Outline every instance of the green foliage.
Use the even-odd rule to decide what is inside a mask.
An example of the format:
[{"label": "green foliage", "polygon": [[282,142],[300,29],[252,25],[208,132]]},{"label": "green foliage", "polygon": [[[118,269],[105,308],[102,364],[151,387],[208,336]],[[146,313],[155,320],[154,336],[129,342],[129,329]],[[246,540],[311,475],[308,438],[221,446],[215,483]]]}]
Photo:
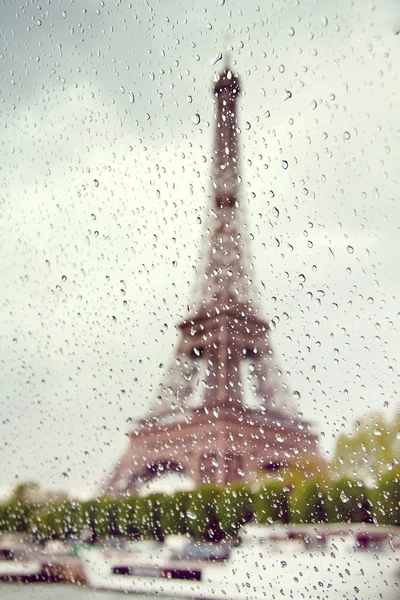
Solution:
[{"label": "green foliage", "polygon": [[96,534],[98,537],[115,536],[122,534],[118,526],[118,520],[121,503],[117,500],[109,498],[99,498],[97,505],[95,523]]},{"label": "green foliage", "polygon": [[298,456],[292,459],[285,465],[275,473],[275,479],[273,474],[269,473],[267,482],[275,481],[282,484],[291,490],[301,485],[307,479],[328,483],[331,479],[331,473],[327,462],[323,457],[310,454]]},{"label": "green foliage", "polygon": [[380,413],[372,413],[357,423],[354,431],[350,434],[343,434],[338,438],[333,465],[333,469],[339,476],[351,478],[360,478],[367,483],[371,481],[377,482],[380,477],[400,461],[400,413],[396,414],[394,418],[390,420]]},{"label": "green foliage", "polygon": [[280,481],[271,481],[263,485],[263,486],[258,493],[255,502],[255,513],[256,521],[261,524],[271,524],[277,521],[284,523],[289,523],[290,519],[289,498],[289,490]]},{"label": "green foliage", "polygon": [[374,504],[375,510],[375,515],[379,523],[383,524],[400,526],[400,469],[399,467],[394,471],[390,471],[381,477],[375,496],[375,500]]},{"label": "green foliage", "polygon": [[373,510],[368,491],[362,482],[353,480],[347,478],[344,478],[332,484],[329,491],[327,509],[328,518],[329,522],[343,522],[345,523],[364,522],[368,523],[373,522]]},{"label": "green foliage", "polygon": [[221,527],[218,514],[218,506],[220,502],[220,497],[223,490],[214,484],[208,484],[192,492],[192,498],[188,508],[189,533],[195,538],[207,541],[219,541],[224,538],[224,533]]},{"label": "green foliage", "polygon": [[34,510],[34,504],[13,499],[10,503],[2,507],[0,527],[2,531],[21,533],[29,531],[29,523]]},{"label": "green foliage", "polygon": [[292,492],[290,500],[290,514],[292,523],[325,523],[329,521],[328,512],[328,490],[324,484],[317,480],[306,480]]},{"label": "green foliage", "polygon": [[40,490],[40,486],[35,482],[24,482],[17,485],[14,489],[12,493],[12,501],[16,502],[25,503],[33,502],[36,496]]},{"label": "green foliage", "polygon": [[188,514],[188,510],[191,499],[191,494],[188,492],[181,492],[176,493],[172,496],[166,496],[164,500],[163,508],[160,515],[161,527],[165,535],[187,534],[189,530]]},{"label": "green foliage", "polygon": [[8,507],[5,505],[0,505],[0,532],[5,532],[9,531],[8,514]]},{"label": "green foliage", "polygon": [[221,528],[227,536],[237,537],[241,525],[252,520],[254,513],[254,494],[248,486],[244,484],[239,483],[227,486],[219,495],[217,502],[217,512]]},{"label": "green foliage", "polygon": [[163,509],[166,498],[166,495],[155,493],[146,497],[137,499],[137,520],[142,536],[148,538],[163,541],[164,539],[164,532],[161,523]]},{"label": "green foliage", "polygon": [[135,496],[130,496],[122,501],[120,507],[117,519],[117,526],[122,535],[129,536],[136,538],[139,538],[141,534],[142,524],[139,513],[138,508],[141,499]]},{"label": "green foliage", "polygon": [[30,519],[29,528],[30,532],[39,540],[77,538],[81,532],[83,525],[80,512],[80,505],[72,501],[66,501],[59,503],[48,503],[38,507],[31,515]]},{"label": "green foliage", "polygon": [[98,538],[97,519],[97,512],[99,503],[99,499],[96,499],[84,502],[83,502],[81,506],[81,516],[83,529],[87,529],[91,532],[90,541],[96,542]]},{"label": "green foliage", "polygon": [[172,496],[153,494],[147,497],[132,496],[123,499],[99,498],[85,502],[65,501],[28,502],[12,499],[8,504],[0,505],[0,532],[31,532],[38,540],[76,538],[89,532],[91,541],[108,536],[126,535],[138,538],[163,540],[166,534],[189,534],[198,539],[217,542],[227,536],[237,537],[241,525],[253,519],[260,524],[284,523],[359,522],[372,522],[374,517],[381,524],[400,525],[400,467],[382,474],[375,489],[368,488],[361,482],[346,477],[328,484],[324,478],[313,477],[290,487],[278,480],[272,480],[262,486],[256,494],[245,484],[235,484],[222,488],[210,483],[192,492],[178,492]]}]

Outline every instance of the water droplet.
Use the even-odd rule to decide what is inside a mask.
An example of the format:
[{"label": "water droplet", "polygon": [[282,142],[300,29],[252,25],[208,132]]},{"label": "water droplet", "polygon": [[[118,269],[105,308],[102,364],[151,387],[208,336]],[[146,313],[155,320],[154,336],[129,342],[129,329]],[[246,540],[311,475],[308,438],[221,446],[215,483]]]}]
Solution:
[{"label": "water droplet", "polygon": [[323,26],[324,27],[326,28],[328,24],[328,20],[325,16],[321,18],[321,22]]},{"label": "water droplet", "polygon": [[62,277],[62,281],[65,282],[67,281],[67,278],[64,274]]},{"label": "water droplet", "polygon": [[301,395],[299,391],[295,390],[293,393],[293,397],[297,400],[299,400],[301,397]]},{"label": "water droplet", "polygon": [[250,122],[246,122],[245,125],[246,130],[250,130],[251,129],[251,125]]},{"label": "water droplet", "polygon": [[312,111],[313,109],[314,111],[317,107],[317,103],[314,99],[311,104]]},{"label": "water droplet", "polygon": [[288,170],[288,162],[285,160],[284,159],[281,163],[282,168],[286,170],[287,168]]},{"label": "water droplet", "polygon": [[353,254],[354,252],[354,248],[350,245],[347,246],[347,251],[349,254]]},{"label": "water droplet", "polygon": [[286,95],[285,100],[285,101],[292,98],[292,92],[288,90],[285,90]]},{"label": "water droplet", "polygon": [[94,181],[94,183],[95,187],[99,187],[99,182],[96,178]]},{"label": "water droplet", "polygon": [[96,216],[93,212],[91,215],[92,220],[95,221],[96,220]]},{"label": "water droplet", "polygon": [[351,134],[347,131],[345,131],[343,135],[344,139],[345,140],[349,140],[351,136]]},{"label": "water droplet", "polygon": [[288,31],[289,36],[292,37],[295,35],[295,29],[292,27],[290,27]]},{"label": "water droplet", "polygon": [[300,283],[305,283],[306,279],[305,275],[303,274],[301,274],[298,276]]},{"label": "water droplet", "polygon": [[128,95],[130,103],[134,103],[135,99],[135,97],[132,91],[129,91]]},{"label": "water droplet", "polygon": [[193,118],[193,122],[195,125],[199,125],[201,120],[200,115],[197,113],[196,113]]},{"label": "water droplet", "polygon": [[218,63],[218,62],[222,60],[223,57],[222,54],[223,53],[219,53],[215,59],[213,63],[213,66]]}]

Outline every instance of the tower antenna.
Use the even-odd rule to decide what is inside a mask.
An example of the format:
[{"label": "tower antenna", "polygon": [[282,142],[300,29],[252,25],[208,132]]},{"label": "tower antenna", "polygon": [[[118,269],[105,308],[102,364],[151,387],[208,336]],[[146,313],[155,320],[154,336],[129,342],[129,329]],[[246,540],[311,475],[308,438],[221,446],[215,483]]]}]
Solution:
[{"label": "tower antenna", "polygon": [[231,53],[233,49],[231,43],[231,36],[229,33],[225,33],[224,36],[224,50],[223,54],[224,58],[224,66],[225,70],[230,68],[231,60]]}]

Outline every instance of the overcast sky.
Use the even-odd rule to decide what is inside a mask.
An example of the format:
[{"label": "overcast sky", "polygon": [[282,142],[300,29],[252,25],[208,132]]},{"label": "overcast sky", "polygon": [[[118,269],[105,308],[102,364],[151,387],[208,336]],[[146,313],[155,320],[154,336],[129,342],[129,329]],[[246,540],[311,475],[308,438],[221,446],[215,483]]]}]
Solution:
[{"label": "overcast sky", "polygon": [[299,407],[321,435],[323,451],[331,451],[335,437],[372,409],[391,414],[399,404],[400,246],[399,170],[400,42],[400,3],[392,0],[242,2],[238,0],[188,3],[96,0],[27,2],[4,0],[0,6],[0,241],[0,260],[1,490],[26,480],[36,480],[44,486],[83,490],[95,487],[125,449],[131,421],[142,415],[153,398],[152,391],[171,360],[177,337],[175,326],[188,314],[210,199],[212,143],[214,129],[213,78],[223,65],[219,57],[230,46],[232,69],[239,74],[243,91],[239,103],[242,193],[258,291],[265,316],[275,324],[272,342],[291,390],[300,392]]}]

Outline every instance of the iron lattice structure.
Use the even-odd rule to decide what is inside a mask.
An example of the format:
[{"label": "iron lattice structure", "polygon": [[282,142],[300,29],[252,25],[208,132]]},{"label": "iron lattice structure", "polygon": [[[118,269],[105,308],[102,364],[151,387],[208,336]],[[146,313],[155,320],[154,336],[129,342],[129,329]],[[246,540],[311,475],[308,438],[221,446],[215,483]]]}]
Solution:
[{"label": "iron lattice structure", "polygon": [[197,283],[193,313],[180,325],[181,335],[171,366],[157,390],[155,400],[147,416],[138,422],[129,435],[129,447],[115,468],[106,486],[106,493],[119,495],[136,491],[146,481],[166,471],[182,471],[191,476],[197,484],[213,481],[222,485],[240,479],[246,481],[254,480],[262,470],[277,469],[298,455],[314,455],[318,453],[316,436],[312,434],[309,423],[303,421],[288,403],[289,397],[270,345],[270,332],[268,324],[261,316],[253,284],[249,275],[251,271],[240,197],[239,147],[236,109],[240,90],[238,78],[227,68],[222,72],[214,86],[216,109],[216,126],[212,199],[209,234],[201,262],[201,276]]}]

